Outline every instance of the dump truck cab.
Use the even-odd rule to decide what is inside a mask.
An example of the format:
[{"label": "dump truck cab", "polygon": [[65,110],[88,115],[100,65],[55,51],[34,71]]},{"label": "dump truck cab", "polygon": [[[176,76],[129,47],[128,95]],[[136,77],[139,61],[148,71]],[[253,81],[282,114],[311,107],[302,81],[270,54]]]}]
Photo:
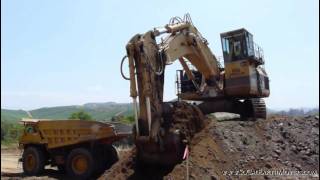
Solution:
[{"label": "dump truck cab", "polygon": [[30,144],[45,144],[45,142],[41,137],[37,124],[38,120],[27,119],[23,119],[21,122],[24,126],[23,134],[22,135],[19,140],[19,146],[22,150],[23,149],[23,145]]}]

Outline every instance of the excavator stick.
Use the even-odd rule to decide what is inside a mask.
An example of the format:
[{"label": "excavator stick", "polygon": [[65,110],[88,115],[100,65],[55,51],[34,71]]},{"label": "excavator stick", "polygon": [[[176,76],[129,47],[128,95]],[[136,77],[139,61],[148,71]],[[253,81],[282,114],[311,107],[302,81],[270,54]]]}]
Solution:
[{"label": "excavator stick", "polygon": [[[198,107],[184,102],[163,103],[163,88],[165,64],[163,57],[159,51],[155,40],[154,31],[150,31],[142,35],[136,35],[130,40],[127,46],[127,55],[129,62],[130,78],[126,78],[130,80],[131,96],[133,99],[133,103],[135,114],[135,125],[133,131],[139,160],[149,163],[153,163],[169,165],[176,164],[182,160],[182,155],[185,145],[197,131],[201,129],[204,117]],[[137,96],[139,100],[139,108],[137,108]]]}]

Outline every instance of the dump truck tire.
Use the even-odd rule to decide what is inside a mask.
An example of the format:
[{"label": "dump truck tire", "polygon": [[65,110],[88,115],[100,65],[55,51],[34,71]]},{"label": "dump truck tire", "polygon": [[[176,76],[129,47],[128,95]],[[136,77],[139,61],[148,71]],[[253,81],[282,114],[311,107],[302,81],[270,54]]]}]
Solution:
[{"label": "dump truck tire", "polygon": [[92,155],[87,149],[83,148],[77,148],[73,150],[72,150],[69,155],[68,155],[66,168],[68,175],[74,178],[79,179],[88,179],[92,174],[94,170],[94,166],[95,167]]},{"label": "dump truck tire", "polygon": [[23,165],[23,170],[25,174],[30,176],[37,175],[41,174],[43,172],[45,165],[45,158],[43,150],[40,148],[32,146],[29,146],[24,150],[22,159]]},{"label": "dump truck tire", "polygon": [[66,169],[64,165],[57,165],[58,171],[61,173],[65,173],[66,171]]},{"label": "dump truck tire", "polygon": [[93,152],[95,164],[95,168],[94,170],[95,172],[93,173],[97,174],[101,174],[106,168],[107,170],[107,161],[106,156],[108,155],[104,152],[105,150],[105,146],[101,145],[96,147],[92,150]]},{"label": "dump truck tire", "polygon": [[94,168],[95,174],[99,174],[103,173],[106,169],[110,168],[114,163],[118,161],[118,153],[116,149],[116,148],[111,145],[102,145],[101,147],[95,148],[93,152],[95,161],[95,170]]},{"label": "dump truck tire", "polygon": [[118,152],[117,151],[115,147],[113,146],[108,146],[106,147],[107,159],[107,168],[109,168],[115,163],[119,160]]}]

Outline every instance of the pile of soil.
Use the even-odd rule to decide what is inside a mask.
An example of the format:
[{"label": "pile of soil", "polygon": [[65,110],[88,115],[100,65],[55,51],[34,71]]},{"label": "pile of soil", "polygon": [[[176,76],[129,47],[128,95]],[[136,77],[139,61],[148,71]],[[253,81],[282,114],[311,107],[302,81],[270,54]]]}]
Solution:
[{"label": "pile of soil", "polygon": [[[250,178],[259,179],[292,179],[319,178],[314,173],[318,174],[319,170],[319,116],[294,117],[280,116],[273,115],[266,120],[250,121],[242,121],[239,119],[231,119],[220,121],[216,118],[207,118],[205,128],[200,132],[195,135],[190,143],[189,168],[189,179],[246,179]],[[186,160],[174,167],[153,167],[149,165],[144,165],[138,164],[135,160],[135,148],[124,157],[110,169],[103,174],[99,179],[186,179]],[[269,173],[309,173],[309,175],[273,175]]]},{"label": "pile of soil", "polygon": [[[226,115],[222,117],[208,117],[205,121],[205,128],[195,135],[192,139],[189,145],[190,149],[189,160],[189,178],[192,179],[318,179],[318,175],[312,175],[312,173],[319,173],[319,116],[292,117],[273,115],[266,120],[250,121],[243,121]],[[167,167],[152,165],[141,164],[136,161],[136,148],[120,151],[120,160],[109,169],[102,174],[98,179],[116,179],[120,180],[127,179],[186,179],[186,160],[173,167]],[[21,171],[21,168],[13,172],[9,173],[7,168],[13,168],[11,166],[5,167],[9,161],[16,162],[19,156],[18,152],[11,152],[13,155],[7,158],[13,157],[2,163],[1,171],[1,179],[62,179],[66,178],[66,174],[60,174],[57,170],[49,169],[44,175],[37,177],[25,177]],[[309,175],[267,175],[271,172],[282,172],[287,173],[281,170],[297,173],[304,171],[309,171]],[[6,160],[3,156],[1,160]]]}]

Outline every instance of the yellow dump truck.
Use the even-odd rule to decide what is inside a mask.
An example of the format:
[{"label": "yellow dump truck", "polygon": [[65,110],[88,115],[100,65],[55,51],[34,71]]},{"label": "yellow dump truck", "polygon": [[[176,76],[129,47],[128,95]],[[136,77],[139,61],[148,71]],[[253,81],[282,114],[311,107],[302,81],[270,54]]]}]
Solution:
[{"label": "yellow dump truck", "polygon": [[95,121],[73,120],[48,120],[24,119],[21,121],[24,125],[24,131],[19,141],[19,148],[23,149],[23,154],[21,159],[23,166],[23,170],[26,175],[39,175],[44,169],[45,165],[57,166],[59,170],[67,172],[69,176],[79,179],[85,179],[91,176],[95,173],[99,173],[108,168],[118,160],[118,154],[116,150],[112,145],[113,142],[129,136],[129,133],[117,133],[115,130],[113,125]]}]

